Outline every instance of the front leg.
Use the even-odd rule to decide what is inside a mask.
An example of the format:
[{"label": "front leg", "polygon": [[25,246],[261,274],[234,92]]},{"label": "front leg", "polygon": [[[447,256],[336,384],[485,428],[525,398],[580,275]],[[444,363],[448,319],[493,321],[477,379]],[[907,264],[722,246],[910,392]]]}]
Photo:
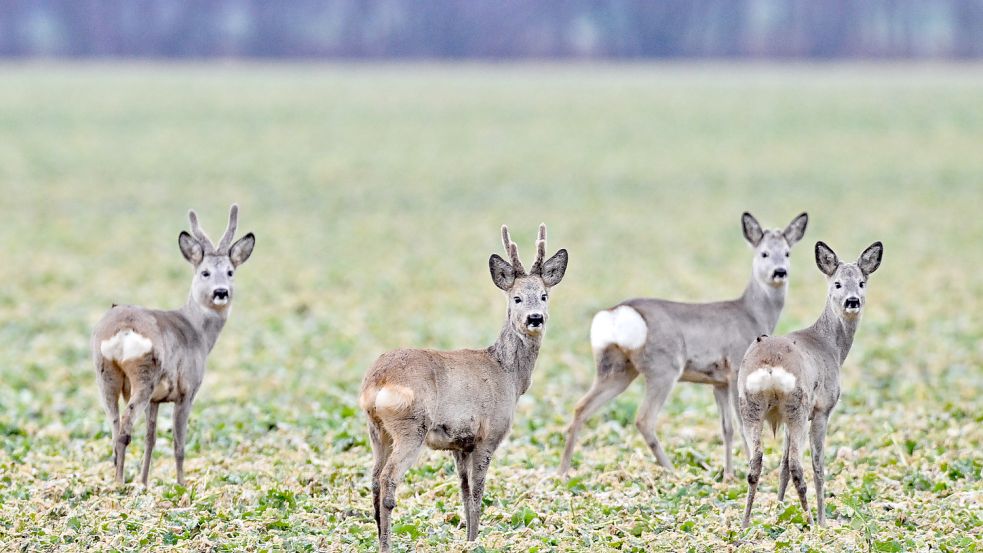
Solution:
[{"label": "front leg", "polygon": [[453,452],[460,481],[461,492],[466,524],[470,534],[470,527],[472,523],[471,504],[471,489],[470,485],[471,463],[472,452],[455,451]]},{"label": "front leg", "polygon": [[189,394],[176,401],[174,406],[173,413],[173,433],[174,451],[177,475],[177,483],[182,486],[186,484],[183,465],[185,457],[185,453],[186,433],[190,411],[192,403],[192,398]]},{"label": "front leg", "polygon": [[473,541],[477,538],[479,529],[479,521],[482,509],[482,502],[486,476],[494,453],[502,438],[498,438],[491,443],[480,443],[471,455],[470,492],[470,510],[468,524],[468,541]]},{"label": "front leg", "polygon": [[821,527],[825,522],[824,493],[823,489],[824,483],[824,444],[828,421],[829,413],[823,413],[814,416],[810,429],[811,451],[812,462],[814,473],[814,482],[817,499],[817,522]]},{"label": "front leg", "polygon": [[721,418],[721,424],[725,455],[724,471],[723,476],[725,481],[730,481],[733,477],[732,457],[733,425],[733,410],[730,399],[731,397],[730,386],[724,385],[722,386],[714,386],[714,395]]}]

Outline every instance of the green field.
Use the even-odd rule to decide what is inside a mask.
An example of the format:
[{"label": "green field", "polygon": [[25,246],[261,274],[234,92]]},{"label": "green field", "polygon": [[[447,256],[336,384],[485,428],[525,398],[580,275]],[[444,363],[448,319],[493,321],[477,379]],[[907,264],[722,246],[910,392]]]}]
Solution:
[{"label": "green field", "polygon": [[[375,550],[369,478],[371,455],[357,397],[361,375],[378,354],[398,346],[477,347],[491,344],[503,321],[506,300],[488,278],[487,256],[501,252],[499,225],[509,223],[524,259],[530,259],[537,224],[549,223],[551,251],[566,246],[572,256],[566,278],[552,293],[550,326],[529,392],[519,403],[511,436],[500,448],[490,470],[479,544],[487,551],[983,550],[983,246],[983,66],[959,66],[371,66],[0,65],[0,550]],[[877,239],[885,243],[884,263],[871,281],[865,317],[843,371],[844,392],[827,436],[828,526],[808,530],[791,493],[783,506],[776,501],[780,441],[768,437],[754,527],[741,531],[745,458],[737,456],[738,480],[723,483],[719,422],[709,386],[677,385],[660,419],[661,440],[678,468],[673,476],[660,471],[632,422],[642,387],[637,383],[584,429],[570,479],[553,479],[573,406],[594,377],[587,334],[592,313],[630,296],[645,295],[697,301],[737,297],[750,273],[750,251],[740,235],[739,214],[746,209],[774,228],[805,209],[812,216],[804,242],[793,251],[791,285],[779,332],[810,324],[824,306],[825,282],[812,260],[812,244],[821,238],[848,259]],[[233,200],[241,204],[240,229],[257,233],[256,252],[238,275],[235,310],[213,353],[190,420],[186,489],[175,485],[169,406],[163,407],[150,487],[112,485],[111,442],[88,351],[89,330],[112,302],[174,308],[185,300],[191,275],[175,240],[193,206],[214,238]],[[406,477],[395,512],[397,551],[467,549],[453,459],[427,451]],[[144,445],[142,416],[128,453],[128,477],[135,478]]]}]

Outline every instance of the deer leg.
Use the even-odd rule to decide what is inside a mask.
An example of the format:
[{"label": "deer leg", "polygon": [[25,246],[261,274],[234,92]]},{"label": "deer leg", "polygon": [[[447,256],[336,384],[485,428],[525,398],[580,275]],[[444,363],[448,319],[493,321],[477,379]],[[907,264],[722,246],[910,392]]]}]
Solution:
[{"label": "deer leg", "polygon": [[119,434],[116,441],[116,481],[120,484],[125,483],[124,473],[125,459],[125,449],[131,441],[131,435],[137,412],[147,409],[153,389],[150,385],[141,382],[133,384],[133,389],[128,403],[121,416]]},{"label": "deer leg", "polygon": [[825,524],[824,492],[824,444],[827,427],[828,417],[828,413],[824,414],[818,414],[814,416],[810,429],[811,447],[811,453],[814,476],[814,482],[817,499],[817,522],[820,527]]},{"label": "deer leg", "polygon": [[155,446],[156,438],[156,427],[159,405],[157,402],[152,401],[147,405],[146,412],[146,441],[145,452],[141,476],[142,485],[147,486],[152,454]]},{"label": "deer leg", "polygon": [[562,476],[569,470],[577,436],[585,421],[599,409],[623,392],[633,380],[637,377],[638,373],[621,350],[613,346],[609,346],[597,355],[596,361],[597,371],[594,382],[590,390],[577,403],[573,420],[567,430],[566,444],[558,473]]},{"label": "deer leg", "polygon": [[740,404],[739,399],[739,389],[737,379],[737,372],[735,371],[732,376],[729,387],[731,403],[735,413],[734,419],[736,424],[736,428],[741,441],[745,458],[750,459],[750,447],[744,431],[742,418],[738,410]]},{"label": "deer leg", "polygon": [[740,413],[746,438],[749,440],[751,449],[747,476],[748,488],[748,495],[742,525],[745,529],[749,526],[752,509],[761,474],[763,457],[763,452],[761,442],[761,437],[763,421],[763,408],[757,401],[743,399],[740,405]]},{"label": "deer leg", "polygon": [[780,476],[778,492],[778,499],[781,503],[783,501],[789,480],[789,444],[790,438],[786,429],[783,452],[783,455],[780,466]]},{"label": "deer leg", "polygon": [[723,476],[725,481],[733,478],[732,455],[732,446],[734,430],[733,425],[734,414],[730,400],[731,396],[730,389],[728,385],[714,387],[714,396],[720,413],[722,434],[725,451],[725,455],[724,472]]},{"label": "deer leg", "polygon": [[117,463],[116,448],[120,426],[119,397],[122,391],[122,383],[124,376],[113,364],[100,358],[97,362],[99,373],[99,382],[104,409],[111,426],[113,449],[113,464],[115,469]]},{"label": "deer leg", "polygon": [[380,515],[381,503],[381,475],[384,467],[392,452],[392,439],[384,429],[376,425],[374,422],[370,421],[369,426],[369,431],[370,439],[374,455],[374,464],[372,474],[372,484],[374,515],[377,526],[377,531],[381,537]]},{"label": "deer leg", "polygon": [[808,524],[813,524],[807,500],[807,491],[802,464],[801,465],[803,440],[806,430],[806,423],[805,416],[797,414],[786,421],[788,431],[788,443],[789,471],[792,482],[796,489]]},{"label": "deer leg", "polygon": [[642,434],[646,442],[655,456],[659,464],[668,471],[673,471],[673,466],[671,461],[664,451],[655,431],[655,422],[678,377],[679,372],[672,369],[670,363],[655,364],[656,370],[646,373],[646,386],[644,398],[636,420],[636,426]]},{"label": "deer leg", "polygon": [[483,444],[471,454],[471,471],[470,475],[471,493],[471,519],[468,523],[468,541],[473,541],[477,538],[479,530],[479,521],[482,509],[482,502],[486,477],[493,454],[500,440],[494,442]]},{"label": "deer leg", "polygon": [[381,473],[382,488],[381,492],[380,527],[379,537],[380,543],[380,551],[385,552],[391,551],[391,513],[395,506],[396,490],[397,485],[419,454],[422,448],[427,429],[423,424],[418,421],[409,420],[411,427],[402,432],[392,432],[393,442],[392,452]]},{"label": "deer leg", "polygon": [[173,411],[173,434],[174,452],[176,465],[177,483],[183,487],[186,483],[184,469],[186,434],[192,401],[192,397],[185,396],[175,403]]},{"label": "deer leg", "polygon": [[460,481],[462,502],[465,514],[465,521],[469,529],[473,519],[472,509],[470,479],[471,469],[471,460],[472,452],[455,451],[453,452]]}]

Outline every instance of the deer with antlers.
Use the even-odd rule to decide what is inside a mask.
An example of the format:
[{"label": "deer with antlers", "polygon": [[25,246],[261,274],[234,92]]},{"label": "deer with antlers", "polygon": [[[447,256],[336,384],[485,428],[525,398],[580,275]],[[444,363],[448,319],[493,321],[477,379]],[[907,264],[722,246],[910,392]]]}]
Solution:
[{"label": "deer with antlers", "polygon": [[372,475],[373,500],[381,552],[390,550],[391,515],[396,503],[396,486],[425,445],[436,450],[450,450],[455,457],[466,518],[468,541],[476,539],[486,476],[493,454],[510,429],[518,398],[528,389],[548,319],[547,305],[550,289],[562,280],[568,263],[568,253],[564,248],[546,260],[546,226],[540,225],[536,259],[528,272],[524,269],[506,226],[502,227],[503,243],[512,263],[495,254],[488,259],[492,281],[508,296],[506,321],[495,343],[488,348],[445,351],[422,349],[400,349],[383,354],[367,372],[361,388],[360,405],[369,419],[369,432],[375,459]]},{"label": "deer with antlers", "polygon": [[[178,484],[185,485],[184,467],[186,430],[192,402],[203,380],[206,359],[227,320],[234,295],[234,274],[236,269],[249,258],[256,243],[252,232],[233,242],[237,224],[238,207],[232,204],[227,228],[216,248],[199,226],[197,216],[193,209],[189,213],[192,233],[180,232],[178,242],[181,253],[195,269],[187,302],[179,309],[165,311],[127,305],[113,306],[97,324],[92,334],[91,348],[105,410],[111,423],[114,448],[115,480],[121,484],[125,482],[124,469],[125,453],[137,414],[143,410],[147,416],[146,445],[140,481],[146,486],[156,437],[156,423],[159,403],[174,402],[173,421],[174,450]],[[118,402],[121,395],[126,405],[120,415]]]}]

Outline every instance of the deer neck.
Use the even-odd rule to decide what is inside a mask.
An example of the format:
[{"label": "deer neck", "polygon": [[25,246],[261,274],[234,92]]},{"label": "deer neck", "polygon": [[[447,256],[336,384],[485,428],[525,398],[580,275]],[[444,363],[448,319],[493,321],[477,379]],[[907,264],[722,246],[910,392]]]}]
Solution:
[{"label": "deer neck", "polygon": [[825,309],[809,330],[813,333],[820,343],[826,345],[837,357],[841,366],[850,351],[859,322],[859,317],[854,319],[845,319],[840,316],[831,302],[827,300]]},{"label": "deer neck", "polygon": [[223,328],[228,316],[229,306],[227,305],[222,311],[216,311],[202,307],[194,298],[189,296],[188,300],[184,306],[178,310],[188,320],[203,339],[203,342],[206,347],[206,353],[210,353],[216,342]]},{"label": "deer neck", "polygon": [[523,334],[515,330],[512,324],[507,320],[494,344],[488,348],[489,353],[514,380],[517,393],[517,398],[526,392],[531,382],[531,377],[538,355],[542,339],[542,334],[534,336]]},{"label": "deer neck", "polygon": [[775,287],[763,285],[753,275],[739,300],[754,320],[758,322],[763,333],[772,333],[778,321],[784,305],[788,282],[779,287]]}]

